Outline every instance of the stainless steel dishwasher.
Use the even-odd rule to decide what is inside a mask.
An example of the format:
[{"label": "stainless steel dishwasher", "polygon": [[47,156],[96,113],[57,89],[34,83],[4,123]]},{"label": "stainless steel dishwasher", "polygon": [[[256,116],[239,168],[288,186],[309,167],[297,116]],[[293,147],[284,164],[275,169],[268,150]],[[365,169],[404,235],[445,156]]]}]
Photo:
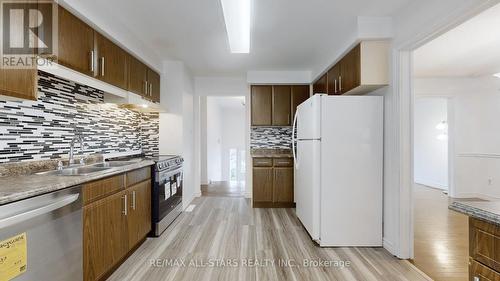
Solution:
[{"label": "stainless steel dishwasher", "polygon": [[[0,276],[0,280],[31,280],[50,281],[83,280],[82,231],[82,205],[81,186],[77,186],[0,206]],[[13,274],[18,276],[12,278]],[[26,255],[22,255],[25,250]]]}]

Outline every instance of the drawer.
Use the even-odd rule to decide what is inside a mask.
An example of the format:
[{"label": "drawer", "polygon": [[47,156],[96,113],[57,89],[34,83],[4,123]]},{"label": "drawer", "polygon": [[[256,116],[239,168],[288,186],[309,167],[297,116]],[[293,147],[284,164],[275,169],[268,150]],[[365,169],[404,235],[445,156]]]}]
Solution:
[{"label": "drawer", "polygon": [[481,263],[498,272],[500,272],[500,226],[489,223],[473,218],[469,218],[469,228],[470,250],[469,248],[470,255],[473,259]]},{"label": "drawer", "polygon": [[293,167],[293,158],[276,158],[272,160],[275,167]]},{"label": "drawer", "polygon": [[273,165],[273,163],[272,158],[253,158],[253,166],[256,167],[272,167]]},{"label": "drawer", "polygon": [[151,167],[147,166],[149,167],[146,167],[129,172],[127,172],[126,177],[126,183],[128,187],[141,182],[147,180],[151,178]]},{"label": "drawer", "polygon": [[471,258],[470,257],[469,264],[469,280],[472,281],[500,281],[500,273],[493,270],[476,261]]},{"label": "drawer", "polygon": [[83,187],[83,199],[84,205],[94,201],[104,198],[117,192],[125,188],[125,181],[124,174],[119,175],[84,184]]}]

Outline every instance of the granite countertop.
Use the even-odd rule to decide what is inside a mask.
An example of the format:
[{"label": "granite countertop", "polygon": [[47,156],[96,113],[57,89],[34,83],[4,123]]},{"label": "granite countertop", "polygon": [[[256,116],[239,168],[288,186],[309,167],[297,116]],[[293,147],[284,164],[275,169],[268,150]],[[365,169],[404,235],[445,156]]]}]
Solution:
[{"label": "granite countertop", "polygon": [[449,207],[449,209],[465,214],[474,218],[476,218],[493,224],[500,225],[500,201],[469,201],[465,202],[453,202]]},{"label": "granite countertop", "polygon": [[1,205],[39,195],[59,190],[87,182],[96,180],[118,174],[152,165],[155,163],[150,160],[143,160],[141,161],[132,163],[128,165],[120,167],[116,167],[89,175],[83,176],[74,176],[42,175],[29,175],[2,177],[0,179],[0,205]]},{"label": "granite countertop", "polygon": [[251,153],[252,158],[293,158],[292,150],[290,149],[253,149],[252,148]]}]

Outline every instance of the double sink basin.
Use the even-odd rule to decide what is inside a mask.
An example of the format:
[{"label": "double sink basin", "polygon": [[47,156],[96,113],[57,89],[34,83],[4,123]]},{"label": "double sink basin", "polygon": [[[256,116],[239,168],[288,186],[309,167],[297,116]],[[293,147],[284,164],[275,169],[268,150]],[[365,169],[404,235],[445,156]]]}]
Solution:
[{"label": "double sink basin", "polygon": [[76,166],[64,168],[60,170],[54,170],[43,172],[37,173],[37,175],[46,175],[69,176],[85,176],[91,174],[108,170],[118,167],[125,166],[134,163],[134,161],[114,161],[110,162],[103,162],[95,164],[88,165]]}]

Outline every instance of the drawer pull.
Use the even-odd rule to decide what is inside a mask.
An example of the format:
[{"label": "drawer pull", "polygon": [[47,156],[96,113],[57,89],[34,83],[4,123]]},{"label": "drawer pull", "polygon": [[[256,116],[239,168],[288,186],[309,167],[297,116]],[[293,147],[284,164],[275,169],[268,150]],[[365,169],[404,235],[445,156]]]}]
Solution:
[{"label": "drawer pull", "polygon": [[128,214],[127,209],[128,211],[127,196],[128,195],[125,195],[122,197],[124,201],[124,208],[122,212],[123,215],[127,216]]}]

